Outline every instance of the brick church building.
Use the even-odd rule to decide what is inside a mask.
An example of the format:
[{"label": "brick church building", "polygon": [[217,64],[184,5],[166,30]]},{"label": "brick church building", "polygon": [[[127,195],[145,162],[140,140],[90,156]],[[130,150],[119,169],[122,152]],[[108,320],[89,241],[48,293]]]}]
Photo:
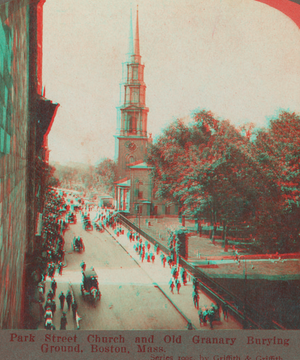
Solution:
[{"label": "brick church building", "polygon": [[133,36],[132,15],[130,23],[129,48],[126,61],[123,65],[123,80],[121,84],[120,99],[121,106],[118,107],[117,125],[115,156],[118,168],[117,173],[118,180],[115,183],[115,201],[116,209],[127,214],[135,214],[138,212],[142,215],[146,216],[155,215],[169,215],[176,214],[178,210],[177,206],[173,204],[168,204],[157,199],[155,197],[151,175],[151,168],[145,161],[147,150],[152,141],[152,137],[147,135],[147,118],[149,109],[146,106],[146,86],[144,80],[144,66],[141,61],[139,42],[139,32],[138,9],[137,11],[135,37],[133,41]]}]

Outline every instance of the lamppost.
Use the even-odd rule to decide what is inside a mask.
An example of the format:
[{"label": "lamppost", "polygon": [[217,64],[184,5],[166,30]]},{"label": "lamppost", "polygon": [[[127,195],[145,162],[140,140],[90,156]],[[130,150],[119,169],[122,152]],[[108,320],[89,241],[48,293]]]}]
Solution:
[{"label": "lamppost", "polygon": [[248,326],[247,325],[246,315],[247,311],[247,265],[245,257],[245,254],[243,258],[244,262],[243,276],[244,278],[244,296],[243,313],[243,328],[246,329],[247,329]]},{"label": "lamppost", "polygon": [[136,203],[135,208],[137,213],[136,214],[138,215],[139,219],[139,229],[140,227],[140,204],[138,203]]}]

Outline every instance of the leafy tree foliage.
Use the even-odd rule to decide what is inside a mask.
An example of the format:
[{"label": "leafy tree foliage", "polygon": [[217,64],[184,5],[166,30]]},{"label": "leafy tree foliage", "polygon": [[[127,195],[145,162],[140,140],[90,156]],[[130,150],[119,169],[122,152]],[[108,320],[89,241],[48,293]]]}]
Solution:
[{"label": "leafy tree foliage", "polygon": [[116,163],[112,160],[108,158],[106,158],[98,164],[95,170],[95,174],[97,175],[99,183],[102,185],[105,192],[112,196],[114,196],[114,183],[116,180],[117,167]]},{"label": "leafy tree foliage", "polygon": [[162,198],[177,202],[180,206],[182,213],[198,218],[205,218],[213,224],[231,224],[249,226],[252,230],[252,234],[264,250],[286,250],[299,247],[300,171],[300,117],[283,111],[278,118],[271,121],[269,129],[256,131],[256,139],[251,141],[252,126],[236,128],[227,121],[216,119],[212,113],[203,110],[194,114],[194,121],[187,125],[178,120],[168,126],[155,144],[150,149],[147,161],[155,168],[152,173],[157,195]]}]

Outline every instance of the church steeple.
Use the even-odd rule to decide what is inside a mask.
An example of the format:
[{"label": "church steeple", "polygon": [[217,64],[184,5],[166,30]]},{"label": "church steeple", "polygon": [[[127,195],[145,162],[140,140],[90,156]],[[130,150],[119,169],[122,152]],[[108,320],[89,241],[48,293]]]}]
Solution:
[{"label": "church steeple", "polygon": [[133,39],[132,12],[130,14],[129,48],[126,61],[123,65],[123,80],[121,84],[120,100],[120,105],[118,108],[117,121],[116,146],[116,155],[115,157],[118,161],[118,175],[122,178],[130,174],[128,165],[136,161],[143,161],[146,153],[148,144],[147,129],[147,118],[149,109],[146,106],[146,85],[144,81],[144,66],[141,62],[139,35],[139,13],[137,8],[135,35]]},{"label": "church steeple", "polygon": [[140,55],[139,38],[139,28],[138,11],[138,5],[137,7],[137,13],[136,22],[136,26],[135,41],[134,54],[138,56]]}]

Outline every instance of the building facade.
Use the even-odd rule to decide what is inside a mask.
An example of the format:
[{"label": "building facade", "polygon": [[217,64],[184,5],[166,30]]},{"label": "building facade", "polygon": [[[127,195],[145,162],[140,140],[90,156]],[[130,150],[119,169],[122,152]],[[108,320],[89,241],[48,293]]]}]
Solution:
[{"label": "building facade", "polygon": [[42,56],[42,16],[44,0],[14,0],[0,5],[0,328],[21,328],[26,327],[26,312],[29,308],[29,299],[26,293],[26,282],[30,282],[31,265],[38,243],[38,235],[37,231],[39,215],[43,208],[43,194],[45,190],[45,161],[47,157],[47,134],[52,124],[57,106],[42,96],[42,80],[41,76]]}]

